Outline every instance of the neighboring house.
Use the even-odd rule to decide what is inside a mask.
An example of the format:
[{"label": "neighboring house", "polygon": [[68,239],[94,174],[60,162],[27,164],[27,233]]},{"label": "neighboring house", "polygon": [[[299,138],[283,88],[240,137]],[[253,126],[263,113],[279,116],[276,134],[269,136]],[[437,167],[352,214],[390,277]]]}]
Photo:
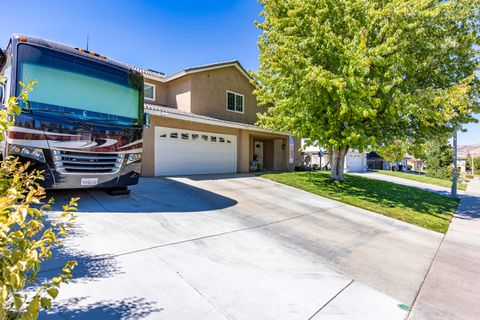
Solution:
[{"label": "neighboring house", "polygon": [[144,130],[142,167],[143,175],[149,176],[249,172],[257,169],[256,163],[261,170],[284,171],[291,170],[301,163],[300,142],[288,133],[273,132],[254,125],[258,119],[256,114],[265,112],[267,108],[258,106],[256,98],[253,94],[254,87],[250,82],[250,77],[237,60],[185,69],[170,76],[155,71],[133,67],[145,76],[145,112],[150,113],[150,127]]},{"label": "neighboring house", "polygon": [[394,162],[395,163],[390,163],[384,159],[374,151],[372,151],[367,154],[367,166],[369,170],[391,170],[393,166],[394,167],[400,168],[401,165],[401,171],[407,171],[408,169],[408,156],[405,156],[403,160]]},{"label": "neighboring house", "polygon": [[302,147],[303,163],[308,166],[311,166],[316,165],[321,168],[322,168],[329,165],[329,161],[328,156],[324,150],[317,146],[306,146],[306,145],[303,139],[302,140]]},{"label": "neighboring house", "polygon": [[416,159],[415,157],[411,156],[406,156],[407,163],[407,167],[411,170],[414,171],[424,171],[424,166],[425,162],[424,160]]},{"label": "neighboring house", "polygon": [[464,155],[458,155],[457,158],[457,166],[459,173],[464,174],[466,173],[467,161],[467,157]]},{"label": "neighboring house", "polygon": [[388,162],[375,152],[373,151],[372,151],[367,154],[367,168],[370,170],[389,170],[390,166]]},{"label": "neighboring house", "polygon": [[[304,140],[302,140],[303,159],[305,164],[311,165],[315,164],[322,168],[326,166],[330,167],[329,158],[325,151],[317,146],[306,146]],[[366,152],[359,152],[358,149],[349,149],[346,156],[344,170],[346,173],[351,172],[365,172],[367,168],[367,161]]]}]

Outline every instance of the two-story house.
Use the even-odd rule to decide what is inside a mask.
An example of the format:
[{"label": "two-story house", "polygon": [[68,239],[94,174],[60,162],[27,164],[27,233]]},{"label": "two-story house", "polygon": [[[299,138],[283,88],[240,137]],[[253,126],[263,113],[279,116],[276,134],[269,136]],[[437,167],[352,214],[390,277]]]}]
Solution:
[{"label": "two-story house", "polygon": [[150,127],[144,130],[142,164],[144,176],[247,172],[258,170],[287,171],[302,163],[299,151],[301,142],[288,133],[275,132],[256,126],[257,114],[265,112],[267,108],[259,106],[253,93],[254,87],[250,82],[250,77],[237,60],[221,63],[189,68],[168,76],[148,69],[134,68],[143,73],[145,80],[145,111],[150,114]]}]

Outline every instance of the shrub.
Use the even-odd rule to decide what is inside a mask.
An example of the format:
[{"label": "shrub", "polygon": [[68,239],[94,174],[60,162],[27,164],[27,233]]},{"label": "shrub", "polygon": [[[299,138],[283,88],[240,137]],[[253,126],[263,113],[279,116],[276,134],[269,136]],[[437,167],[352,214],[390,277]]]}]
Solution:
[{"label": "shrub", "polygon": [[473,179],[475,177],[471,174],[467,174],[466,173],[465,178],[469,179]]},{"label": "shrub", "polygon": [[453,153],[452,148],[449,144],[434,143],[431,147],[427,154],[425,163],[427,170],[427,176],[437,178],[451,180],[453,177],[453,170],[452,166],[453,160]]},{"label": "shrub", "polygon": [[426,176],[436,178],[450,180],[454,179],[453,178],[453,168],[451,167],[438,167],[434,169],[428,169],[426,175]]},{"label": "shrub", "polygon": [[[50,308],[53,300],[57,295],[60,284],[67,282],[72,276],[72,270],[76,264],[75,260],[67,262],[58,276],[40,283],[37,276],[43,262],[52,257],[52,248],[63,245],[60,239],[65,236],[70,228],[75,217],[72,213],[76,208],[78,199],[72,199],[68,205],[64,206],[64,212],[58,215],[48,227],[46,222],[47,210],[51,210],[52,198],[45,203],[46,197],[45,191],[37,182],[42,179],[41,172],[29,169],[29,163],[21,163],[18,158],[7,157],[0,164],[0,319],[37,319],[40,308]],[[18,105],[19,100],[26,102],[29,93],[32,89],[33,83],[27,85],[21,84],[23,89],[19,98],[11,97],[0,113],[0,138],[4,134],[8,126],[12,124],[13,117],[21,111]]]}]

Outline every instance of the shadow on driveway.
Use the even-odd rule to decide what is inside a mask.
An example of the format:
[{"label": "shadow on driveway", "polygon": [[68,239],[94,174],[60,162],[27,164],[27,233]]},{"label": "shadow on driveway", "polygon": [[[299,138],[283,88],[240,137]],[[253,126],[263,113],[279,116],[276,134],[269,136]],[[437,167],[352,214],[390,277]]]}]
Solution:
[{"label": "shadow on driveway", "polygon": [[70,190],[51,190],[48,195],[54,197],[56,201],[53,210],[61,210],[61,206],[68,202],[71,197],[80,197],[79,206],[79,212],[93,212],[158,213],[175,212],[190,213],[217,210],[222,209],[236,205],[237,201],[221,195],[168,178],[142,178],[138,185],[130,187],[131,195],[114,196],[110,195],[104,191],[92,189],[88,190],[84,189]]},{"label": "shadow on driveway", "polygon": [[[147,300],[143,298],[133,297],[120,300],[113,300],[99,301],[88,305],[82,302],[88,298],[85,297],[67,299],[64,304],[53,308],[47,311],[43,311],[40,315],[39,319],[86,319],[91,320],[95,319],[102,320],[131,319],[138,319],[143,318],[153,313],[158,313],[162,311],[162,308],[156,307],[156,303]],[[67,306],[76,306],[72,308]]]}]

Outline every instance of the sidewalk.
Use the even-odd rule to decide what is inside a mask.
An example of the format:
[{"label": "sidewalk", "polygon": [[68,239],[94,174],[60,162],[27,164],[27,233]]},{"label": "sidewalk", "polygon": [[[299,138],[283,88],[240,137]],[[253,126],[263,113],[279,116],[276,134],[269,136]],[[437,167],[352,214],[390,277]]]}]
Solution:
[{"label": "sidewalk", "polygon": [[[404,178],[386,175],[381,173],[373,172],[367,172],[360,173],[352,173],[352,174],[365,177],[394,183],[414,187],[447,196],[450,196],[451,192],[451,189],[440,186],[425,183],[417,181]],[[458,194],[462,195],[466,192],[458,189]]]},{"label": "sidewalk", "polygon": [[469,183],[466,194],[461,201],[459,207],[441,244],[437,255],[421,289],[409,317],[412,320],[434,320],[438,319],[447,320],[451,319],[474,320],[480,319],[480,184],[478,178]]}]

